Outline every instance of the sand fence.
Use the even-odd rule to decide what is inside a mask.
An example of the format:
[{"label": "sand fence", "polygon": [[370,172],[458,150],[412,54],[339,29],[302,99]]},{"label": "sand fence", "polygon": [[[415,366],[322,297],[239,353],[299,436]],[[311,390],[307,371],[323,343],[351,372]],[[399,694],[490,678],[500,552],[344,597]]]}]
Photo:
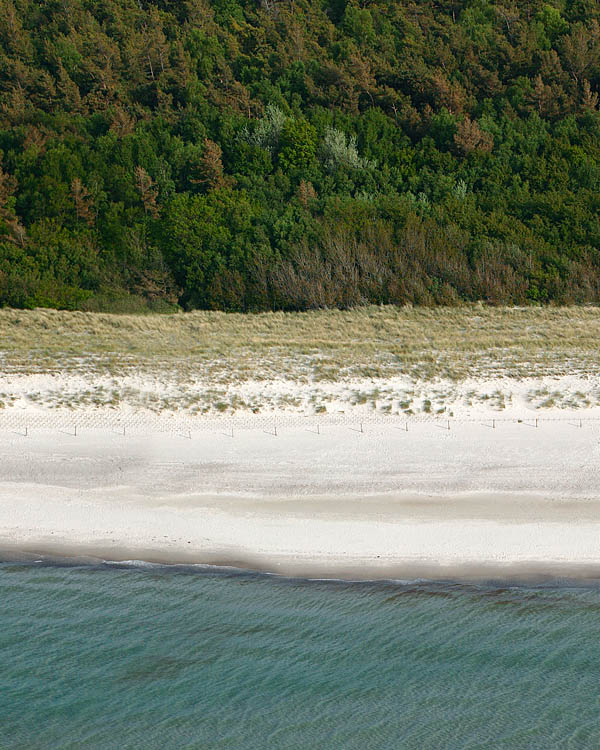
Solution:
[{"label": "sand fence", "polygon": [[324,434],[328,427],[346,428],[358,434],[367,435],[382,427],[392,428],[408,433],[417,428],[429,427],[447,432],[462,431],[467,427],[477,425],[497,430],[508,424],[518,424],[526,428],[538,429],[550,424],[568,429],[589,427],[600,424],[600,416],[582,416],[576,413],[563,416],[534,416],[530,415],[501,417],[491,416],[456,417],[425,415],[386,415],[374,413],[304,414],[244,414],[213,416],[168,413],[154,414],[146,412],[113,413],[85,410],[55,410],[51,412],[10,409],[0,410],[0,433],[11,433],[27,437],[37,430],[54,431],[76,437],[88,430],[111,431],[124,437],[152,433],[170,434],[191,439],[195,433],[220,433],[234,438],[239,432],[260,431],[278,437],[285,431],[305,430],[318,435]]}]

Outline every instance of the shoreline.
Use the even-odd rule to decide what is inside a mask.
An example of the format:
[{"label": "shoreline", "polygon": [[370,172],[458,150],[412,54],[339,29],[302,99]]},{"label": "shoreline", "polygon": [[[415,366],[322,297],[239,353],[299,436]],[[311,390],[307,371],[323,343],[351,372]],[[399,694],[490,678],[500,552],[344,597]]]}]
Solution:
[{"label": "shoreline", "polygon": [[475,563],[446,566],[430,561],[421,563],[409,562],[371,566],[368,561],[357,561],[353,564],[326,564],[322,561],[298,562],[260,560],[250,555],[245,558],[241,555],[228,557],[222,553],[196,559],[195,555],[176,554],[162,555],[156,551],[133,548],[108,549],[91,545],[74,545],[58,542],[54,545],[13,545],[0,544],[0,564],[36,564],[65,567],[94,567],[122,569],[183,571],[232,575],[254,575],[287,580],[332,583],[444,584],[530,586],[600,585],[600,563],[591,564],[556,561],[538,562]]}]

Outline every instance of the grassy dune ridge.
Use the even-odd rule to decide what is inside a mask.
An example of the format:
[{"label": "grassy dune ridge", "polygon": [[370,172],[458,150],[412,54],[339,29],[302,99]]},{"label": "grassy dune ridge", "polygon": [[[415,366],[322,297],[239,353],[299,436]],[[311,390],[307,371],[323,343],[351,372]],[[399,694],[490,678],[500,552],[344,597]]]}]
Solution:
[{"label": "grassy dune ridge", "polygon": [[322,414],[349,410],[393,414],[453,415],[476,409],[521,415],[531,409],[600,409],[600,308],[498,308],[475,305],[461,308],[413,308],[375,307],[302,313],[229,314],[220,312],[198,312],[169,315],[123,315],[45,310],[0,310],[0,408],[32,409],[100,409],[196,415],[275,411]]},{"label": "grassy dune ridge", "polygon": [[566,307],[497,308],[476,305],[458,308],[402,308],[373,306],[344,311],[337,310],[294,313],[232,314],[206,311],[172,315],[123,315],[45,310],[0,310],[0,350],[4,367],[12,371],[80,370],[119,371],[133,367],[152,370],[156,367],[209,368],[221,370],[232,378],[247,378],[311,376],[316,379],[335,379],[340,376],[386,376],[406,373],[420,378],[438,375],[454,379],[503,372],[520,378],[537,372],[556,374],[580,371],[595,372],[599,370],[600,308],[590,307]]}]

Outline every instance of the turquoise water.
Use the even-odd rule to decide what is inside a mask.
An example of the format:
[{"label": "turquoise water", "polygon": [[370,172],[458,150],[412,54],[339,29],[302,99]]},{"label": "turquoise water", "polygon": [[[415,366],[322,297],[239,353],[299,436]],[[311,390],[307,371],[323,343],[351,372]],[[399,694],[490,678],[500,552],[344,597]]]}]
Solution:
[{"label": "turquoise water", "polygon": [[125,748],[534,748],[600,748],[600,588],[592,586],[503,587],[445,583],[345,583],[289,580],[227,571],[158,567],[72,566],[1,563],[0,568],[0,746],[4,749]]}]

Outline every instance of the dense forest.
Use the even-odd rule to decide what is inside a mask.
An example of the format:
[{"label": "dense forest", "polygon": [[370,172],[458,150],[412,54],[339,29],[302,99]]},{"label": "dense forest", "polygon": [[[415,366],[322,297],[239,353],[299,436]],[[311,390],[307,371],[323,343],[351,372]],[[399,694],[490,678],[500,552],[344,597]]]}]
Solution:
[{"label": "dense forest", "polygon": [[473,299],[493,303],[600,303],[600,111],[600,3],[592,0],[46,0],[0,0],[0,305],[116,310],[223,309],[227,310],[304,309],[373,303],[454,304]]}]

